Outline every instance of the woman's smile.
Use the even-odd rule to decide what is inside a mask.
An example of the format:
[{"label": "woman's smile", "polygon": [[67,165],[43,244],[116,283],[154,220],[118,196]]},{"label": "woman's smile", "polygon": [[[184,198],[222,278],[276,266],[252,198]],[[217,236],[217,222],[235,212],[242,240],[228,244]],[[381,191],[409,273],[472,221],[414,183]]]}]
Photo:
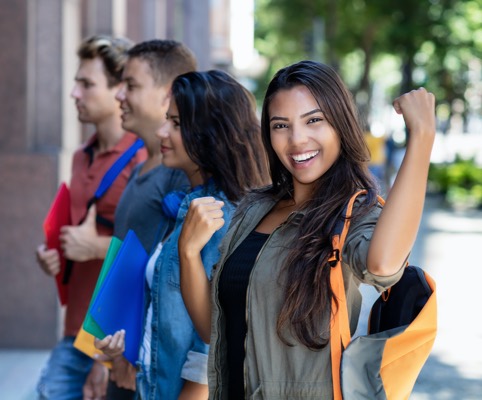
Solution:
[{"label": "woman's smile", "polygon": [[309,151],[300,153],[292,154],[291,153],[291,157],[296,165],[299,165],[306,164],[317,156],[321,152],[318,150],[314,151]]}]

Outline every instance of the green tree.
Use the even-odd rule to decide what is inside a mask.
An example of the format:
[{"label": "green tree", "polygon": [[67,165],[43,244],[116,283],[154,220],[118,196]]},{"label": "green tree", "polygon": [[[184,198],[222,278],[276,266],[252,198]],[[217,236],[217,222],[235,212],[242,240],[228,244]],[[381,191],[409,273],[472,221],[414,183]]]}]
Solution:
[{"label": "green tree", "polygon": [[419,79],[414,82],[414,86],[424,86],[435,94],[440,103],[446,103],[450,111],[453,102],[458,99],[464,102],[466,111],[468,107],[466,93],[472,81],[480,80],[480,77],[471,77],[470,64],[482,59],[482,0],[472,0],[470,1],[447,1],[434,3],[430,10],[430,15],[434,22],[431,27],[430,34],[426,36],[426,40],[420,47],[414,58],[416,67],[422,72],[418,74]]},{"label": "green tree", "polygon": [[[256,4],[256,36],[255,45],[258,50],[268,60],[268,68],[265,76],[260,78],[259,96],[264,92],[266,81],[279,69],[291,63],[308,58],[325,62],[337,68],[339,64],[339,55],[334,44],[337,40],[338,6],[336,0],[258,0]],[[329,19],[322,17],[326,15],[331,15]],[[330,47],[324,44],[330,42]]]},{"label": "green tree", "polygon": [[374,64],[388,54],[399,59],[401,80],[398,88],[392,96],[422,85],[426,86],[436,94],[437,98],[443,98],[450,102],[456,99],[463,99],[468,85],[467,73],[469,62],[480,57],[482,46],[482,0],[407,0],[400,2],[380,0],[258,0],[256,4],[256,48],[269,61],[266,75],[260,78],[258,96],[262,97],[266,83],[276,70],[295,61],[308,58],[322,61],[338,69],[343,62],[355,54],[358,65],[351,63],[351,68],[341,71],[344,79],[348,82],[363,113],[369,115],[372,84],[371,70]]}]

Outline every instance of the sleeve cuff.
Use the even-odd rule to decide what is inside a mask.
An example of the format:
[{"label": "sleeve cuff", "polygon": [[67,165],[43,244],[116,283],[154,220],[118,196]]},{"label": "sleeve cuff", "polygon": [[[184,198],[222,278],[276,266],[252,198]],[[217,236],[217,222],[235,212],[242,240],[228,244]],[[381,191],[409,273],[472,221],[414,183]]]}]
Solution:
[{"label": "sleeve cuff", "polygon": [[208,355],[199,352],[189,351],[187,355],[187,359],[182,369],[181,374],[182,379],[194,382],[201,384],[207,384],[207,371]]},{"label": "sleeve cuff", "polygon": [[395,274],[388,276],[381,276],[373,274],[366,270],[363,271],[364,277],[365,277],[364,282],[369,284],[375,287],[378,292],[382,292],[392,286],[399,281],[404,271],[405,263],[401,267]]}]

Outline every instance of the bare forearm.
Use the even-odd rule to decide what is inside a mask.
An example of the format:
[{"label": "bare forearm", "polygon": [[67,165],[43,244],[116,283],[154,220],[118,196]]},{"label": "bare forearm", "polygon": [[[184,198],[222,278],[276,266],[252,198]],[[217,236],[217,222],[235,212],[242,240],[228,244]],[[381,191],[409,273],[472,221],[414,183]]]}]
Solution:
[{"label": "bare forearm", "polygon": [[180,275],[181,291],[186,308],[200,337],[205,343],[209,343],[211,330],[211,313],[210,290],[210,283],[205,271],[200,254],[189,255],[182,252],[180,247]]},{"label": "bare forearm", "polygon": [[416,238],[422,215],[426,189],[426,185],[431,151],[433,143],[433,134],[418,135],[410,139],[404,159],[388,197],[375,229],[368,254],[368,270],[377,275],[385,276],[395,274],[402,265],[409,253]]},{"label": "bare forearm", "polygon": [[178,242],[179,247],[181,292],[188,312],[201,339],[206,343],[210,342],[211,324],[210,283],[205,271],[201,255],[201,251],[217,231],[223,227],[224,223],[222,207],[224,203],[209,196],[195,199],[191,202]]},{"label": "bare forearm", "polygon": [[136,390],[136,377],[137,371],[123,356],[119,356],[113,359],[113,367],[111,371],[111,380],[115,382],[118,387],[131,390]]},{"label": "bare forearm", "polygon": [[179,396],[178,400],[206,400],[208,397],[208,386],[203,384],[198,383],[189,381],[185,381],[183,388]]}]

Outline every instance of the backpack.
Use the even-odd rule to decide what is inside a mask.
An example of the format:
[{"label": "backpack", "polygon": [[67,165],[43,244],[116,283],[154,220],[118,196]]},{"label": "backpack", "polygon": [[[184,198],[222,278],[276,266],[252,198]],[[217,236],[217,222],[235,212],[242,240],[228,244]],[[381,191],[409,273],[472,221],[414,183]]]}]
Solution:
[{"label": "backpack", "polygon": [[[406,265],[401,280],[381,294],[372,307],[369,319],[369,330],[367,335],[358,337],[351,341],[341,262],[342,249],[348,232],[353,205],[358,196],[367,192],[361,191],[352,196],[344,212],[344,217],[336,227],[332,238],[334,254],[329,261],[332,266],[330,274],[331,287],[338,302],[338,310],[333,298],[331,310],[337,310],[331,320],[331,352],[334,400],[368,399],[373,400],[397,400],[408,399],[418,376],[430,353],[435,339],[437,328],[437,312],[435,283],[431,277],[419,267]],[[384,200],[379,197],[379,201],[383,206]]]}]

